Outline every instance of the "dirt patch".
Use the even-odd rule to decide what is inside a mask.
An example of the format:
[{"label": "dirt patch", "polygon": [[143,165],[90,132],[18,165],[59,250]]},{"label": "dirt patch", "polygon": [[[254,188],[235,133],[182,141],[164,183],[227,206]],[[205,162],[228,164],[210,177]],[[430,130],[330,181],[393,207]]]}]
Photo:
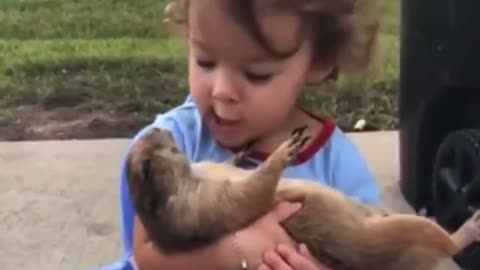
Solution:
[{"label": "dirt patch", "polygon": [[154,116],[171,108],[182,101],[187,93],[185,84],[184,67],[175,59],[158,60],[140,59],[123,59],[101,60],[93,59],[71,59],[58,62],[45,62],[18,66],[6,73],[7,83],[0,85],[0,141],[47,140],[57,140],[131,137],[142,127],[153,120]]},{"label": "dirt patch", "polygon": [[4,112],[0,117],[0,141],[46,140],[92,139],[95,138],[123,138],[132,136],[143,126],[149,121],[133,114],[122,114],[100,111],[92,111],[80,110],[76,108],[62,107],[47,110],[37,105],[29,105],[10,109]]},{"label": "dirt patch", "polygon": [[[55,63],[46,63],[17,66],[15,70],[5,74],[8,82],[0,86],[0,140],[5,141],[119,138],[132,137],[141,128],[153,120],[156,114],[167,111],[183,102],[188,94],[186,68],[179,59],[159,60],[118,59],[109,61],[95,59],[71,60]],[[301,100],[302,105],[315,113],[335,119],[337,125],[345,131],[350,132],[358,120],[365,119],[367,124],[363,131],[396,129],[398,125],[398,83],[394,80],[381,80],[373,82],[359,80],[347,83],[333,82],[318,86],[307,87]]]},{"label": "dirt patch", "polygon": [[[39,105],[26,105],[13,108],[0,112],[0,141],[16,141],[57,140],[86,139],[117,138],[126,138],[134,136],[140,129],[152,121],[154,118],[148,119],[137,114],[99,111],[89,111],[71,107],[45,108]],[[378,128],[371,126],[367,124],[362,131],[367,131],[378,130]],[[350,132],[358,132],[352,128],[340,125],[343,130]]]}]

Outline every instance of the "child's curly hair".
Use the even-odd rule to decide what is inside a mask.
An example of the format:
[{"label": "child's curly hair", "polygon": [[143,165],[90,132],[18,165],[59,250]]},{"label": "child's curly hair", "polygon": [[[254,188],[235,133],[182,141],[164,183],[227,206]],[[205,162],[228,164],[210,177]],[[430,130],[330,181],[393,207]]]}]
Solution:
[{"label": "child's curly hair", "polygon": [[[314,62],[319,63],[329,63],[341,70],[361,70],[367,67],[371,60],[373,47],[375,43],[378,25],[377,21],[368,15],[369,7],[367,2],[373,0],[224,0],[228,11],[237,22],[241,25],[269,52],[273,55],[280,58],[294,54],[300,46],[288,51],[277,51],[262,34],[255,15],[257,5],[259,1],[267,2],[272,7],[293,10],[298,14],[302,21],[303,29],[312,37]],[[188,25],[188,15],[189,0],[173,0],[165,9],[166,20],[183,27]]]}]

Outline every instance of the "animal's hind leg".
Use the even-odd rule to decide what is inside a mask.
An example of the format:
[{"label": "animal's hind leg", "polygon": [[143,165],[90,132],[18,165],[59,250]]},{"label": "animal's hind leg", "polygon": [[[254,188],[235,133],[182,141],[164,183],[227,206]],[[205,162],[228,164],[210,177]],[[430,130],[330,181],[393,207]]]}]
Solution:
[{"label": "animal's hind leg", "polygon": [[473,216],[466,220],[464,224],[454,233],[452,234],[452,238],[457,245],[459,250],[462,250],[474,242],[480,241],[480,210],[477,210],[473,215]]},{"label": "animal's hind leg", "polygon": [[351,199],[351,200],[353,204],[361,215],[365,217],[386,217],[391,215],[390,211],[384,207],[379,205],[367,205],[356,199]]},{"label": "animal's hind leg", "polygon": [[437,269],[441,262],[445,260],[439,253],[431,249],[425,247],[417,246],[413,246],[400,255],[396,258],[391,261],[386,265],[379,265],[374,269],[391,270],[432,270]]}]

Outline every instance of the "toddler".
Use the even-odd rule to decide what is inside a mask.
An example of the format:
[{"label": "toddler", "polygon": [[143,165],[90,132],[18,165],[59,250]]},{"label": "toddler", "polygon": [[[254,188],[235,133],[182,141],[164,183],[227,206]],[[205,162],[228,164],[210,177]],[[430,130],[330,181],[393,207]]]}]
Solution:
[{"label": "toddler", "polygon": [[[312,138],[301,151],[297,159],[285,171],[285,176],[310,179],[335,188],[365,203],[376,203],[379,198],[378,189],[370,171],[356,147],[332,121],[298,106],[297,102],[305,85],[324,82],[340,71],[362,69],[368,64],[376,27],[376,23],[370,23],[357,12],[359,1],[341,0],[187,0],[174,2],[171,7],[169,20],[179,27],[188,45],[188,77],[190,92],[184,103],[162,114],[135,136],[133,143],[152,126],[171,130],[178,146],[192,161],[211,160],[223,162],[247,145],[251,145],[251,153],[245,160],[245,167],[256,166],[298,127],[307,126],[306,135]],[[212,269],[293,269],[302,270],[327,269],[310,256],[305,246],[292,240],[279,224],[283,220],[298,209],[300,205],[283,203],[253,224],[203,249],[183,254],[168,255],[153,247],[140,221],[136,218],[129,198],[124,169],[122,167],[121,178],[122,216],[124,251],[130,262],[117,264],[117,269],[165,270]]]}]

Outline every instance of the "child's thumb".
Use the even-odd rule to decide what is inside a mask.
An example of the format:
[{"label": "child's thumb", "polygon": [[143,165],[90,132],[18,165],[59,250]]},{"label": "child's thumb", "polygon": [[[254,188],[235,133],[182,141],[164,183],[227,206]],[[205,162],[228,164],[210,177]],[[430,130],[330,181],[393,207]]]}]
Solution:
[{"label": "child's thumb", "polygon": [[283,202],[278,203],[273,210],[273,213],[275,217],[278,222],[281,222],[289,217],[301,208],[301,203]]}]

